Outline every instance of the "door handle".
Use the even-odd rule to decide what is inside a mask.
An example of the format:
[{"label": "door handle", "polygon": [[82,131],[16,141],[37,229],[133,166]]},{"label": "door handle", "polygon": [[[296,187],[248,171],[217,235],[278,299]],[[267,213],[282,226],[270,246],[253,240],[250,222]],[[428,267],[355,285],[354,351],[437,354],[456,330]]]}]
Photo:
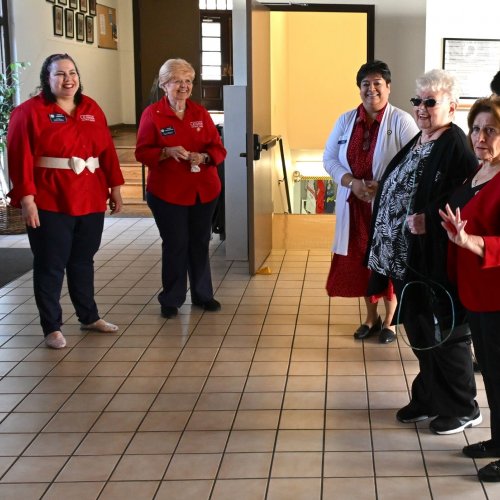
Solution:
[{"label": "door handle", "polygon": [[[262,146],[260,142],[260,136],[257,134],[253,134],[253,152],[254,160],[260,160],[260,154],[262,150]],[[243,158],[247,158],[247,154],[246,152],[242,152],[239,156]]]}]

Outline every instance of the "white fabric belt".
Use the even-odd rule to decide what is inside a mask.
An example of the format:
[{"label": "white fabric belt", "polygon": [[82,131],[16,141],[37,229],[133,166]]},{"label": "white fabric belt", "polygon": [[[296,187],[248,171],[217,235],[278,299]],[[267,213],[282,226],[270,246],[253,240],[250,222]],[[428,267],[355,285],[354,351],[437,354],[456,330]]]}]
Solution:
[{"label": "white fabric belt", "polygon": [[86,167],[93,174],[99,166],[99,159],[95,157],[90,157],[85,160],[78,157],[65,158],[47,157],[43,156],[38,158],[36,165],[37,167],[63,169],[72,169],[78,176]]}]

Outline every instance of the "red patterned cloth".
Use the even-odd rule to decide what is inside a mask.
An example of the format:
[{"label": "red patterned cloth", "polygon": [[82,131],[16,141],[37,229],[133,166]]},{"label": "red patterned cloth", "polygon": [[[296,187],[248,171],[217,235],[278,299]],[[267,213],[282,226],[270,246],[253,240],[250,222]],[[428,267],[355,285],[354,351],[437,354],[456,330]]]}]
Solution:
[{"label": "red patterned cloth", "polygon": [[[365,267],[364,262],[368,242],[372,211],[371,204],[360,200],[351,193],[348,199],[350,214],[350,227],[348,252],[346,256],[335,254],[333,257],[326,287],[329,296],[356,297],[361,297],[365,296],[371,271]],[[377,140],[380,123],[384,113],[385,107],[379,112],[375,120],[369,126],[367,120],[367,112],[362,104],[358,108],[358,116],[354,125],[347,152],[347,158],[354,178],[372,180],[372,163],[374,150]],[[391,283],[388,289],[383,295],[390,299],[394,296]],[[376,302],[379,297],[373,297],[371,302]]]}]

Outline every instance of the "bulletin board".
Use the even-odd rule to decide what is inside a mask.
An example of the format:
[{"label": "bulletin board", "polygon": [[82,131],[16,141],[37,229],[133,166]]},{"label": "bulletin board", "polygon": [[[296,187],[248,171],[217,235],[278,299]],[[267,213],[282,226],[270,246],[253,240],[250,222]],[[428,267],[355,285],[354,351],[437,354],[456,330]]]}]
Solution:
[{"label": "bulletin board", "polygon": [[117,43],[118,41],[117,32],[116,9],[103,5],[97,3],[97,14],[96,19],[98,38],[98,47],[117,50]]}]

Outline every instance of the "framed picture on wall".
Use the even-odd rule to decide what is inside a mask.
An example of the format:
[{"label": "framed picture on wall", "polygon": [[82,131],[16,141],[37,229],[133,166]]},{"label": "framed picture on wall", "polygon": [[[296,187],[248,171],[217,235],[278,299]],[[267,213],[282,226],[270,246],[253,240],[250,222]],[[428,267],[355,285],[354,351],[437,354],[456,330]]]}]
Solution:
[{"label": "framed picture on wall", "polygon": [[76,12],[76,40],[80,41],[84,41],[85,39],[85,17],[83,13],[78,12],[77,14]]},{"label": "framed picture on wall", "polygon": [[96,14],[96,0],[89,0],[88,5],[89,3],[89,14],[93,16],[97,15]]},{"label": "framed picture on wall", "polygon": [[67,5],[67,1],[69,0],[58,0],[58,4],[65,5]]},{"label": "framed picture on wall", "polygon": [[63,36],[63,7],[56,5],[54,5],[53,10],[53,31],[55,36]]},{"label": "framed picture on wall", "polygon": [[86,42],[89,43],[94,43],[94,17],[90,16],[85,16],[85,22]]},{"label": "framed picture on wall", "polygon": [[54,4],[56,0],[46,0],[46,1]]},{"label": "framed picture on wall", "polygon": [[78,7],[78,0],[69,0],[69,7],[73,9],[77,9]]},{"label": "framed picture on wall", "polygon": [[83,12],[88,12],[88,0],[80,0],[80,11]]},{"label": "framed picture on wall", "polygon": [[74,11],[70,9],[65,9],[65,32],[66,38],[74,38]]}]

